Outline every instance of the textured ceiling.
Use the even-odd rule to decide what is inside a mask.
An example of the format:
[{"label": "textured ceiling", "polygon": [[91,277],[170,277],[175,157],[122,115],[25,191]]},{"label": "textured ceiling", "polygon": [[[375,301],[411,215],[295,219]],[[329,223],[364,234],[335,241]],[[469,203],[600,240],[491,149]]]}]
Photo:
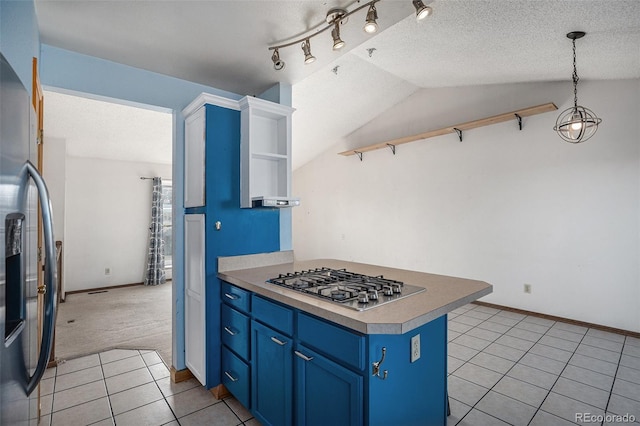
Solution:
[{"label": "textured ceiling", "polygon": [[171,164],[172,160],[173,117],[171,113],[164,113],[141,108],[53,92],[46,90],[44,94],[45,100],[44,128],[46,139],[62,139],[66,141],[66,150],[68,155],[76,157],[86,157],[125,161],[167,164]]},{"label": "textured ceiling", "polygon": [[[159,1],[35,0],[42,42],[52,45],[205,84],[242,94],[256,94],[278,81],[293,84],[294,122],[293,159],[295,169],[384,111],[419,89],[517,82],[571,80],[571,43],[565,36],[568,31],[585,30],[588,36],[577,41],[579,74],[582,79],[640,78],[640,0],[438,0],[431,2],[435,14],[422,22],[415,21],[410,0],[381,0],[378,4],[380,31],[372,37],[361,31],[365,10],[353,15],[343,29],[342,36],[348,46],[340,52],[331,51],[329,32],[312,39],[312,52],[319,60],[305,67],[299,45],[283,49],[280,56],[288,63],[283,72],[273,70],[267,46],[313,29],[323,22],[327,9],[338,6],[358,6],[352,1],[339,0],[313,1]],[[367,48],[376,48],[370,57]],[[337,75],[331,71],[338,65]]]}]

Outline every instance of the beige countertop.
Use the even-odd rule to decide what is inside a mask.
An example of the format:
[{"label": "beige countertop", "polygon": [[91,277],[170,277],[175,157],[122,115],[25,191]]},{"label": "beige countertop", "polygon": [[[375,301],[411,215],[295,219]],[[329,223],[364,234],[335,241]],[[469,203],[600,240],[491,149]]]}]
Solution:
[{"label": "beige countertop", "polygon": [[[266,262],[257,262],[262,266],[231,270],[224,269],[241,265],[251,265],[251,262],[232,262],[224,266],[219,262],[218,278],[242,288],[301,310],[365,334],[402,334],[433,320],[455,309],[492,292],[492,285],[480,281],[392,268],[332,259],[322,259],[306,261],[294,261],[270,265]],[[380,275],[409,284],[426,288],[426,291],[364,311],[359,311],[276,285],[264,282],[281,274],[310,269],[324,267],[339,269],[345,267],[348,271],[374,276]],[[278,260],[283,260],[282,254],[287,252],[278,252]]]}]

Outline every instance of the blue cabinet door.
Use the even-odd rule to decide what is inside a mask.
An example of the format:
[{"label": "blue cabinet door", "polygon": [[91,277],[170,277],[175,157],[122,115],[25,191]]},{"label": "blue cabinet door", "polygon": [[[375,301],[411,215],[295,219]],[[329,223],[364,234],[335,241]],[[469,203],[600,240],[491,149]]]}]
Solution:
[{"label": "blue cabinet door", "polygon": [[302,426],[351,425],[355,426],[363,424],[363,377],[343,367],[300,344],[295,352],[296,384],[296,424]]},{"label": "blue cabinet door", "polygon": [[293,384],[292,375],[293,369],[292,348],[293,342],[290,338],[254,320],[251,325],[252,329],[251,349],[252,359],[252,409],[256,418],[264,425],[286,426],[292,424],[292,417],[293,411],[292,404]]}]

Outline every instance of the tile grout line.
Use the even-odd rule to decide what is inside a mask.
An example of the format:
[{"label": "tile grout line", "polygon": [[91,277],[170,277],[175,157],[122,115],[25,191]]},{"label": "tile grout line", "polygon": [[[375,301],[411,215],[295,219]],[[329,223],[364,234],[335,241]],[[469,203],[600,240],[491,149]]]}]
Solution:
[{"label": "tile grout line", "polygon": [[609,395],[605,407],[604,411],[606,415],[611,399],[617,378],[617,374],[620,367],[620,363],[622,359],[624,348],[626,344],[626,335],[625,337],[625,341],[621,350],[616,369],[611,386],[611,390],[609,391]]},{"label": "tile grout line", "polygon": [[107,402],[109,406],[109,411],[111,415],[111,419],[115,426],[115,417],[113,412],[113,408],[111,402],[110,394],[106,383],[106,380],[102,358],[98,352],[98,358],[100,362],[100,369],[101,367],[103,381],[107,395]]},{"label": "tile grout line", "polygon": [[[491,392],[498,382],[504,378],[507,374],[528,352],[528,350],[516,361],[515,361],[514,365],[508,369],[496,383],[490,388],[482,396],[471,408],[459,421],[457,424],[458,424],[463,421],[465,417],[475,409],[478,404],[485,396]],[[524,317],[514,324],[506,331],[504,333],[503,332],[501,337],[503,336],[526,318],[526,316],[524,316]],[[499,316],[499,312],[504,312],[500,310],[494,314],[493,315],[472,328],[472,329],[487,321],[495,316]],[[483,413],[506,423],[509,423],[505,421],[496,417],[477,408],[477,410]],[[466,363],[470,361],[473,357],[470,360],[465,362]],[[535,414],[534,412],[534,417],[537,412],[537,410]],[[466,331],[469,332],[471,329]],[[478,353],[485,351],[483,350]],[[473,356],[475,357],[477,354]],[[466,332],[465,333],[462,334],[466,334]],[[504,317],[507,318],[509,317]],[[510,336],[513,337],[515,336]],[[518,348],[513,348],[516,349]],[[463,366],[459,367],[460,368]]]},{"label": "tile grout line", "polygon": [[[537,333],[542,335],[534,343],[514,364],[511,368],[504,373],[497,371],[495,372],[502,375],[501,379],[493,386],[473,405],[469,411],[460,421],[474,409],[477,409],[485,414],[490,415],[490,414],[483,411],[477,408],[476,405],[491,391],[497,392],[498,394],[503,395],[502,393],[494,390],[495,387],[500,380],[505,377],[512,368],[514,368],[523,357],[530,353],[537,355],[537,354],[530,352],[533,347],[538,344],[543,346],[547,346],[551,348],[571,353],[571,355],[567,361],[562,361],[543,355],[538,355],[544,358],[557,362],[563,363],[564,365],[562,369],[558,374],[556,379],[553,384],[547,392],[547,394],[543,400],[538,406],[534,406],[516,399],[512,398],[514,400],[530,406],[537,409],[536,410],[530,421],[531,423],[539,411],[545,411],[541,410],[541,406],[550,394],[553,388],[560,378],[567,367],[572,357],[576,354],[579,347],[582,344],[599,349],[608,350],[606,351],[614,352],[609,349],[605,348],[601,348],[596,346],[588,345],[587,343],[583,343],[583,341],[587,336],[591,337],[609,341],[619,343],[604,337],[593,336],[589,336],[590,328],[586,328],[585,332],[582,336],[579,342],[573,342],[577,343],[576,347],[573,351],[569,351],[563,348],[557,348],[553,346],[542,343],[540,341],[544,336],[548,336],[548,332],[552,329],[554,325],[560,323],[559,321],[552,321],[552,325],[547,327],[547,330],[543,333]],[[487,348],[486,347],[481,350],[479,350],[477,354],[472,357],[451,373],[447,375],[451,375],[467,363],[471,363],[472,365],[488,369],[490,371],[496,371],[478,364],[473,363],[472,361],[478,354],[487,352],[483,351]],[[530,323],[526,320],[527,316],[522,317],[517,323],[513,324],[509,329],[502,333],[502,335],[489,343],[496,343],[497,339],[505,335],[511,330],[515,328],[518,324],[525,323]],[[462,335],[466,334],[479,326],[484,322],[489,321],[496,316],[499,316],[500,311],[498,311],[488,318],[487,318],[480,323],[472,327],[468,330],[459,334]],[[603,390],[587,383],[584,383],[577,381],[576,382],[582,385],[590,387],[599,390]],[[586,355],[583,356],[603,362],[608,362],[608,361]],[[581,333],[576,333],[569,330],[565,330],[561,328],[558,329],[564,331],[579,335]],[[494,355],[494,356],[513,362],[513,360],[501,357],[498,355]],[[525,381],[524,382],[533,386],[540,388],[540,386],[535,385]],[[588,405],[592,405],[583,401],[575,400],[576,401]],[[463,313],[458,315],[463,315],[468,313],[473,308]],[[469,336],[484,340],[482,338],[471,335]],[[543,326],[535,322],[531,322],[531,324],[538,325]],[[621,358],[624,345],[620,353],[620,358]],[[461,346],[470,347],[463,344],[459,343]],[[534,367],[528,367],[534,369],[538,370],[538,368]],[[591,371],[595,371],[588,368],[584,369]],[[611,396],[612,392],[609,392],[609,399]],[[618,361],[617,367],[618,369],[620,364]],[[459,379],[466,380],[457,376]],[[511,398],[510,396],[504,395],[506,397]],[[534,331],[525,329],[523,330],[530,331]],[[615,382],[615,375],[613,378]],[[503,418],[499,420],[504,421]],[[599,408],[598,406],[593,408]],[[516,336],[510,336],[513,337],[518,337]],[[476,317],[470,316],[472,318]],[[491,329],[487,331],[492,331]],[[549,337],[554,337],[553,335]],[[475,350],[475,348],[470,348]],[[518,349],[517,347],[513,349]],[[544,369],[540,371],[545,371]],[[556,415],[551,413],[550,413],[552,415]],[[569,397],[567,398],[574,399]],[[519,338],[525,340],[525,339]],[[570,380],[570,379],[564,378]]]},{"label": "tile grout line", "polygon": [[[542,410],[542,406],[549,396],[560,378],[567,367],[571,359],[576,353],[581,343],[587,335],[589,328],[587,330],[578,344],[572,353],[571,357],[567,361],[554,382],[550,387],[546,395],[543,399],[538,407],[537,406],[533,418],[532,416],[528,424],[529,426],[539,411],[542,411],[546,413],[546,411]],[[547,413],[557,417],[562,418],[553,413]],[[583,401],[577,401],[583,403]],[[576,423],[569,421],[572,423]]]}]

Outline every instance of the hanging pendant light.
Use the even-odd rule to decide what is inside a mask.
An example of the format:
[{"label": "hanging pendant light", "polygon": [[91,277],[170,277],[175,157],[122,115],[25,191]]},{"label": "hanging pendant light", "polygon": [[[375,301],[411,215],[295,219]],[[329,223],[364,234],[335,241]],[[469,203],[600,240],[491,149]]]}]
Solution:
[{"label": "hanging pendant light", "polygon": [[585,36],[586,32],[576,31],[567,34],[567,37],[572,40],[573,46],[573,72],[572,79],[574,87],[574,106],[567,109],[560,114],[556,122],[554,129],[562,139],[568,142],[576,144],[586,141],[593,136],[602,120],[595,115],[590,109],[578,105],[577,100],[577,84],[579,80],[576,65],[576,53],[575,40]]}]

